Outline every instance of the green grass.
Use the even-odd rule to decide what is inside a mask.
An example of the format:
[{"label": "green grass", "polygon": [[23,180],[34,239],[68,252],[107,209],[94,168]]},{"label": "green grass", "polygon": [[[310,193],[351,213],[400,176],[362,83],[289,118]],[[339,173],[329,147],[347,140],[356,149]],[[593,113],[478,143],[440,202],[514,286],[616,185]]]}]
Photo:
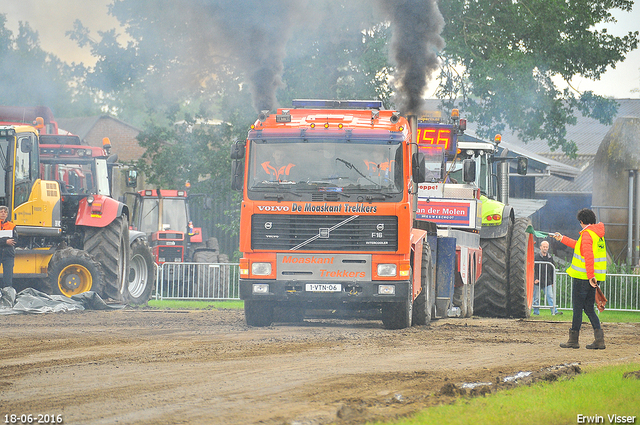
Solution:
[{"label": "green grass", "polygon": [[[607,323],[636,323],[640,322],[640,312],[622,311],[612,311],[606,309],[598,315],[601,322]],[[540,316],[531,315],[531,320],[558,321],[571,322],[572,318],[572,310],[560,310],[564,313],[561,315],[551,315],[550,309],[540,309]],[[583,312],[583,323],[590,323],[585,313]]]},{"label": "green grass", "polygon": [[240,300],[218,301],[206,301],[184,300],[155,300],[153,299],[148,302],[149,307],[157,309],[195,310],[208,309],[244,309],[244,302]]},{"label": "green grass", "polygon": [[490,396],[471,399],[461,398],[451,405],[442,405],[423,410],[412,417],[392,422],[376,422],[377,425],[469,424],[480,425],[486,424],[502,425],[533,423],[546,424],[578,424],[578,414],[589,416],[598,415],[603,417],[603,423],[610,423],[607,415],[636,416],[634,423],[640,423],[640,380],[635,378],[623,378],[623,372],[640,370],[640,363],[629,364],[592,369],[571,379],[566,379],[553,383],[539,383],[526,387],[520,387],[499,392]]}]

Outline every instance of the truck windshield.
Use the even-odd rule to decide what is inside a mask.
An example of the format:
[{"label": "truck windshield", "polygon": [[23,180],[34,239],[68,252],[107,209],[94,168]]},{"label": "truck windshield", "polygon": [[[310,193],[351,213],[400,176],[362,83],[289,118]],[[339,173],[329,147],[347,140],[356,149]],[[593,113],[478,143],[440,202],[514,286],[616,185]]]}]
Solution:
[{"label": "truck windshield", "polygon": [[[186,206],[186,200],[182,198],[180,199],[163,198],[162,211],[163,209],[162,230],[170,230],[186,232],[188,224]],[[158,225],[159,211],[159,202],[158,198],[144,198],[141,211],[142,217],[141,231],[148,233],[152,233],[160,230]]]},{"label": "truck windshield", "polygon": [[295,142],[289,141],[269,140],[268,142],[254,141],[250,151],[248,185],[250,190],[266,190],[311,191],[376,191],[388,193],[397,193],[402,191],[402,143],[383,141],[376,142],[368,141],[302,140]]}]

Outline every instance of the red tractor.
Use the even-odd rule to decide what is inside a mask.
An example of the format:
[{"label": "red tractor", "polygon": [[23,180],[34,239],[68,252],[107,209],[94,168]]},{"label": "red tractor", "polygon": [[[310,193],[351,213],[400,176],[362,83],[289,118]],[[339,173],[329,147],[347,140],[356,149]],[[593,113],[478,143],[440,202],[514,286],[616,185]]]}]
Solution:
[{"label": "red tractor", "polygon": [[[95,217],[99,209],[123,209],[129,212],[126,205],[110,197],[110,189],[108,173],[109,157],[106,149],[81,145],[78,136],[60,135],[41,135],[40,158],[41,175],[47,180],[54,180],[59,183],[62,196],[62,229],[70,238],[78,237],[77,225],[87,217]],[[84,230],[84,242],[82,246],[103,265],[103,270],[107,279],[117,279],[123,282],[121,291],[125,301],[135,304],[145,303],[151,297],[154,281],[154,262],[144,233],[127,229],[128,240],[116,241],[112,228],[99,226]],[[120,270],[115,259],[115,251],[129,251],[128,267],[124,270]],[[125,250],[119,246],[124,241]],[[123,273],[124,278],[116,276]],[[103,233],[103,237],[95,237]]]},{"label": "red tractor", "polygon": [[126,193],[128,197],[135,196],[133,202],[127,205],[133,205],[133,217],[131,223],[132,229],[143,232],[149,237],[154,258],[157,264],[162,264],[166,262],[178,263],[183,262],[206,263],[216,263],[219,259],[219,251],[217,239],[211,237],[205,244],[203,240],[202,229],[194,227],[190,218],[187,191],[181,190],[153,189],[155,190],[142,190],[136,193]]}]

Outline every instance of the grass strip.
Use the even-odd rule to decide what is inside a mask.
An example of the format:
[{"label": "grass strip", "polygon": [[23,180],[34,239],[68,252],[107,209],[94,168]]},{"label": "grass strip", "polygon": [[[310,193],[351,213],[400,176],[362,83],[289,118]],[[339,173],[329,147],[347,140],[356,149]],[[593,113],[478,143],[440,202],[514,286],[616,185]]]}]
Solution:
[{"label": "grass strip", "polygon": [[177,309],[182,310],[187,309],[191,310],[214,309],[244,309],[244,302],[240,300],[216,301],[181,300],[152,300],[154,299],[148,301],[148,307],[155,309]]},{"label": "grass strip", "polygon": [[[480,398],[460,398],[450,405],[441,405],[424,410],[411,417],[392,422],[376,422],[375,425],[408,425],[441,424],[508,425],[530,423],[553,424],[598,423],[640,423],[640,381],[637,377],[623,378],[624,373],[640,370],[640,363],[627,364],[586,369],[586,372],[571,379],[562,379],[553,383],[541,382],[525,387],[519,387]],[[619,418],[627,418],[624,422],[616,421],[614,414]]]},{"label": "grass strip", "polygon": [[[630,311],[614,311],[605,309],[603,312],[599,313],[596,311],[601,322],[605,323],[636,323],[640,322],[640,312]],[[572,310],[562,310],[563,314],[561,315],[552,315],[549,309],[541,309],[539,315],[531,315],[530,320],[557,321],[571,322],[572,318]],[[590,323],[585,313],[583,312],[583,323]]]}]

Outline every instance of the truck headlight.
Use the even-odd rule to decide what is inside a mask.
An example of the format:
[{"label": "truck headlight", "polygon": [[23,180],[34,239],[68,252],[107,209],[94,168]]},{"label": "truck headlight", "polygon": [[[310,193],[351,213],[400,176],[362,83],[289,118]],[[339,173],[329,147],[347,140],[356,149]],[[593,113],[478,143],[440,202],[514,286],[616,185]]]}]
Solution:
[{"label": "truck headlight", "polygon": [[395,285],[379,285],[378,288],[378,294],[381,295],[394,295],[395,293]]},{"label": "truck headlight", "polygon": [[252,263],[251,267],[252,275],[261,276],[267,276],[271,275],[272,271],[272,268],[271,263],[265,262],[254,262],[256,263]]},{"label": "truck headlight", "polygon": [[377,267],[377,275],[383,277],[391,277],[396,276],[397,272],[397,269],[396,264],[378,264]]}]

